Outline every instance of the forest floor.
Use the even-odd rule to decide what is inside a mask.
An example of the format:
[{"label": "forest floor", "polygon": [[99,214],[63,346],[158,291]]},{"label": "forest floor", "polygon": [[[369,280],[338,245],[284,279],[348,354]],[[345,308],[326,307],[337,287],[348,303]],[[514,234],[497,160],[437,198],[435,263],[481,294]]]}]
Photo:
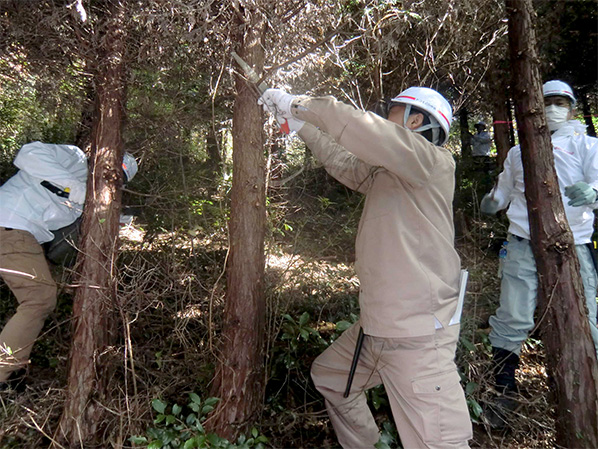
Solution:
[{"label": "forest floor", "polygon": [[[96,398],[106,410],[102,443],[92,447],[107,448],[147,447],[130,443],[133,435],[153,436],[152,429],[165,429],[165,423],[156,423],[156,400],[168,407],[189,402],[189,393],[195,393],[203,400],[207,399],[217,353],[219,329],[225,290],[226,232],[209,226],[210,217],[204,215],[201,230],[193,235],[181,232],[149,231],[139,218],[121,234],[124,242],[121,261],[118,315],[122,323],[121,336],[106,358],[114,367],[107,398]],[[353,270],[354,240],[362,199],[341,189],[324,187],[325,195],[310,196],[302,190],[271,197],[266,276],[267,327],[266,404],[255,422],[257,432],[269,438],[268,448],[338,448],[322,399],[309,380],[309,365],[358,315],[358,282]],[[505,432],[490,431],[479,417],[484,403],[492,399],[487,320],[498,304],[497,245],[505,234],[504,222],[468,219],[465,232],[457,239],[457,248],[470,275],[457,359],[474,425],[472,448],[554,448],[553,408],[543,358],[542,344],[532,337],[525,345],[517,377],[521,387],[521,403]],[[35,345],[24,391],[0,393],[0,448],[38,449],[48,447],[55,434],[66,392],[72,293],[70,272],[55,267],[60,287],[59,304]],[[399,447],[384,390],[379,386],[367,395],[389,447]],[[15,302],[6,285],[0,285],[0,323],[14,312]]]}]

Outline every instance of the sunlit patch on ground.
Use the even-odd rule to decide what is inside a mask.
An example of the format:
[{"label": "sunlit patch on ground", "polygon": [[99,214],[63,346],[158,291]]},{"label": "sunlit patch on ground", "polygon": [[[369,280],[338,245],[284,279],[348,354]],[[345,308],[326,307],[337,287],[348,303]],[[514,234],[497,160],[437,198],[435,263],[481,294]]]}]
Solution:
[{"label": "sunlit patch on ground", "polygon": [[176,317],[180,319],[196,319],[200,318],[203,314],[203,312],[201,309],[198,305],[191,305],[187,307],[184,310],[177,312]]},{"label": "sunlit patch on ground", "polygon": [[131,223],[129,224],[121,225],[119,233],[120,237],[128,240],[134,242],[142,242],[145,235],[145,231]]}]

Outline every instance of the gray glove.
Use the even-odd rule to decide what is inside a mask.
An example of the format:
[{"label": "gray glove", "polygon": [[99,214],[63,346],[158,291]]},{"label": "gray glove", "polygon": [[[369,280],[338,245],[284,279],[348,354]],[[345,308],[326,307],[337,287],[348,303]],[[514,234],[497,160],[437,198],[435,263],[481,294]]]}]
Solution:
[{"label": "gray glove", "polygon": [[491,194],[486,194],[483,198],[480,205],[480,211],[484,214],[491,215],[495,215],[499,209],[499,205],[498,201],[493,198]]},{"label": "gray glove", "polygon": [[577,182],[576,184],[569,186],[565,186],[565,195],[569,198],[568,205],[576,207],[584,205],[592,204],[596,201],[598,193],[588,184],[584,182]]}]

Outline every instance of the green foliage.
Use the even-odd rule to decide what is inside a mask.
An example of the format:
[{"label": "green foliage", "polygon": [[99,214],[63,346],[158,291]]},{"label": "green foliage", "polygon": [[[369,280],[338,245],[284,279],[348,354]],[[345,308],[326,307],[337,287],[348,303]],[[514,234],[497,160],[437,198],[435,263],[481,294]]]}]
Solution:
[{"label": "green foliage", "polygon": [[[26,63],[22,70],[14,71],[15,77],[1,77],[2,83],[0,102],[0,158],[11,157],[16,149],[25,143],[37,140],[55,143],[73,143],[81,115],[84,86],[78,78],[72,74],[66,74],[62,80],[52,80],[52,88],[47,87],[45,79],[29,72]],[[12,61],[0,58],[0,71],[7,71]]]},{"label": "green foliage", "polygon": [[388,449],[395,448],[399,446],[399,440],[398,433],[395,426],[393,422],[389,421],[385,421],[382,425],[381,433],[379,441],[375,445],[375,449]]},{"label": "green foliage", "polygon": [[236,443],[232,443],[216,434],[207,432],[202,425],[209,413],[213,411],[216,404],[219,400],[218,398],[209,398],[203,401],[196,393],[190,393],[189,401],[185,407],[176,403],[171,406],[160,399],[154,399],[151,406],[157,414],[154,420],[155,427],[149,428],[144,436],[133,436],[129,439],[134,445],[151,449],[178,449],[207,448],[238,449],[263,449],[268,440],[265,436],[260,434],[256,428],[252,428],[250,437],[242,435]]},{"label": "green foliage", "polygon": [[301,367],[302,361],[309,352],[313,355],[320,352],[328,346],[328,342],[321,336],[319,331],[308,325],[310,320],[310,316],[308,312],[304,312],[297,320],[287,313],[282,316],[283,321],[280,338],[280,340],[286,344],[277,347],[277,354],[275,358],[275,365],[282,365],[285,370]]}]

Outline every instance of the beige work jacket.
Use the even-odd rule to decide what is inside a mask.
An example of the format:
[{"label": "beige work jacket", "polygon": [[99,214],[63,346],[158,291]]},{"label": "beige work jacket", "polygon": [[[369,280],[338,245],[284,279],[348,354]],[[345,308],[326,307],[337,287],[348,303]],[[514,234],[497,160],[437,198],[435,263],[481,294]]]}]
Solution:
[{"label": "beige work jacket", "polygon": [[307,122],[298,133],[331,175],[350,188],[367,195],[359,226],[356,244],[356,271],[360,281],[360,321],[365,333],[372,336],[395,338],[432,335],[437,327],[447,327],[457,307],[460,260],[454,248],[454,230],[452,209],[455,163],[450,151],[432,144],[420,135],[369,112],[363,112],[330,97],[302,98],[294,100],[293,115]]}]

